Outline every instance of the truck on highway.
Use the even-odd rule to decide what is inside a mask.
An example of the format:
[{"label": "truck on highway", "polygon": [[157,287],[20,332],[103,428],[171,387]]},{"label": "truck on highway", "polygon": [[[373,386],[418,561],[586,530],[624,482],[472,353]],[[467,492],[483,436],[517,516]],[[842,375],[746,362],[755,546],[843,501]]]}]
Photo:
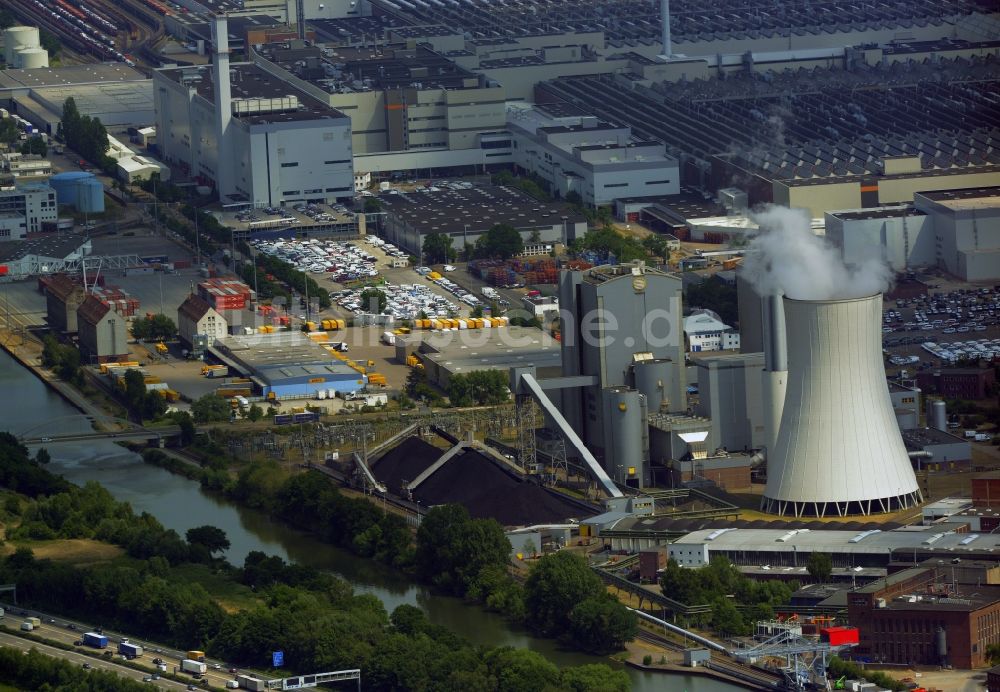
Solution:
[{"label": "truck on highway", "polygon": [[127,639],[123,639],[118,646],[118,652],[124,655],[129,659],[133,659],[143,655],[143,648],[139,645],[130,643]]},{"label": "truck on highway", "polygon": [[195,661],[204,662],[206,657],[205,652],[198,650],[189,650],[186,654],[186,658],[190,659]]},{"label": "truck on highway", "polygon": [[31,623],[35,629],[41,626],[41,622],[40,618],[36,617],[26,617],[24,621]]},{"label": "truck on highway", "polygon": [[84,645],[95,648],[104,649],[108,646],[108,640],[105,635],[94,632],[88,632],[83,634],[82,639]]},{"label": "truck on highway", "polygon": [[20,624],[20,630],[30,632],[34,630],[34,625],[29,621],[26,620]]},{"label": "truck on highway", "polygon": [[247,675],[239,674],[236,679],[239,684],[239,688],[257,691],[261,691],[266,690],[266,681]]},{"label": "truck on highway", "polygon": [[181,669],[182,671],[194,674],[205,674],[207,671],[207,665],[203,662],[190,659],[183,659],[181,662]]}]

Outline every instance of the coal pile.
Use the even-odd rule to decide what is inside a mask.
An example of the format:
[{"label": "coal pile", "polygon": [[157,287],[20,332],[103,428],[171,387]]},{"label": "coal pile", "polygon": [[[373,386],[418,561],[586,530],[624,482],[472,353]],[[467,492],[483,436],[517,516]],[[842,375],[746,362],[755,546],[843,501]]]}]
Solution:
[{"label": "coal pile", "polygon": [[467,450],[451,459],[415,489],[413,498],[426,507],[453,502],[465,506],[473,518],[495,518],[501,525],[514,526],[560,522],[572,517],[579,518],[593,514],[574,503],[532,482],[521,478],[512,470],[502,468],[500,464],[475,450]]},{"label": "coal pile", "polygon": [[401,496],[406,495],[403,491],[404,486],[414,480],[437,460],[442,455],[443,451],[420,438],[412,435],[390,450],[374,463],[372,471],[376,478],[385,485],[389,492]]}]

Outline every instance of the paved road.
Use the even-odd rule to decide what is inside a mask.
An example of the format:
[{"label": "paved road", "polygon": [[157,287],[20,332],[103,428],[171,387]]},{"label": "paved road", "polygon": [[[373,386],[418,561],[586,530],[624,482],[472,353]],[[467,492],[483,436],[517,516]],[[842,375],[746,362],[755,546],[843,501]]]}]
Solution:
[{"label": "paved road", "polygon": [[145,440],[163,437],[169,437],[179,434],[180,430],[179,426],[167,426],[143,431],[131,431],[111,433],[97,431],[86,433],[74,433],[61,435],[55,434],[50,437],[33,437],[20,439],[25,444],[36,444],[52,442],[61,442],[100,439]]},{"label": "paved road", "polygon": [[[40,627],[35,629],[34,634],[46,639],[72,645],[81,638],[82,633],[94,629],[96,625],[83,623],[52,615],[7,604],[1,604],[6,611],[3,623],[9,627],[17,627],[26,615],[39,617],[42,622]],[[176,650],[121,633],[113,632],[104,628],[103,632],[108,638],[109,650],[117,651],[117,643],[123,638],[127,638],[133,643],[143,646],[144,654],[132,662],[147,667],[148,671],[139,673],[138,679],[153,672],[155,668],[152,659],[158,657],[164,660],[169,672],[173,673],[185,656],[185,652]],[[225,683],[235,677],[222,662],[205,659],[209,669],[204,677],[212,688],[225,688]],[[94,665],[94,658],[82,657],[79,662],[89,661]],[[184,689],[187,685],[182,685],[171,689]],[[254,671],[240,671],[253,675]],[[58,652],[66,653],[59,649],[53,649]],[[28,643],[40,647],[33,642]],[[27,641],[14,637],[20,641]]]},{"label": "paved road", "polygon": [[[130,678],[141,682],[149,673],[132,669],[119,665],[112,661],[97,659],[72,651],[67,651],[5,633],[0,633],[0,646],[10,647],[26,652],[33,649],[52,657],[59,658],[81,665],[88,663],[94,668],[112,672],[120,676]],[[185,690],[188,685],[181,683],[163,679],[150,683],[151,689],[174,690]]]}]

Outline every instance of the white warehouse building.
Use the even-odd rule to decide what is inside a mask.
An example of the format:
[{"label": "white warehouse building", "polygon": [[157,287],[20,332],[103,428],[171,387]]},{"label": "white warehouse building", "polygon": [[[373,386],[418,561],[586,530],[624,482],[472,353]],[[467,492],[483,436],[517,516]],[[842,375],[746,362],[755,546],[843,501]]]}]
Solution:
[{"label": "white warehouse building", "polygon": [[[153,73],[158,145],[165,160],[186,170],[193,177],[214,184],[224,205],[248,202],[258,207],[277,206],[296,201],[327,201],[354,196],[354,184],[350,120],[346,115],[289,84],[281,81],[250,62],[230,65],[224,39],[213,68],[202,66],[159,69]],[[225,36],[225,20],[216,19],[218,33]],[[216,74],[229,74],[229,79],[216,84]],[[218,103],[228,103],[228,107],[217,108]]]},{"label": "white warehouse building", "polygon": [[585,204],[596,206],[605,205],[624,197],[644,197],[676,194],[680,192],[680,174],[677,160],[667,155],[662,143],[655,141],[641,141],[634,138],[629,127],[612,125],[589,115],[570,114],[563,104],[546,104],[527,107],[515,105],[508,110],[507,124],[514,141],[514,163],[546,180],[554,192],[564,197],[570,192],[577,192]]},{"label": "white warehouse building", "polygon": [[827,212],[825,216],[826,236],[837,247],[848,264],[858,264],[878,254],[897,272],[924,266],[936,266],[965,281],[992,281],[1000,278],[1000,187],[987,187],[915,193],[913,205],[899,205],[874,208]]}]

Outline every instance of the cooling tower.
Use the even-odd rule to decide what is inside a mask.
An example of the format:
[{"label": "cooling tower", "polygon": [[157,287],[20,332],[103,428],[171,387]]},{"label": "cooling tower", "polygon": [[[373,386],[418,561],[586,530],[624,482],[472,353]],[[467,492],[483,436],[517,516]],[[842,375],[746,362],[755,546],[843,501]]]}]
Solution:
[{"label": "cooling tower", "polygon": [[882,358],[882,294],[862,298],[814,301],[784,299],[788,358],[788,379],[778,436],[773,454],[768,453],[768,478],[762,505],[764,511],[785,516],[840,516],[889,512],[919,504],[921,495],[897,425],[886,382]]}]

